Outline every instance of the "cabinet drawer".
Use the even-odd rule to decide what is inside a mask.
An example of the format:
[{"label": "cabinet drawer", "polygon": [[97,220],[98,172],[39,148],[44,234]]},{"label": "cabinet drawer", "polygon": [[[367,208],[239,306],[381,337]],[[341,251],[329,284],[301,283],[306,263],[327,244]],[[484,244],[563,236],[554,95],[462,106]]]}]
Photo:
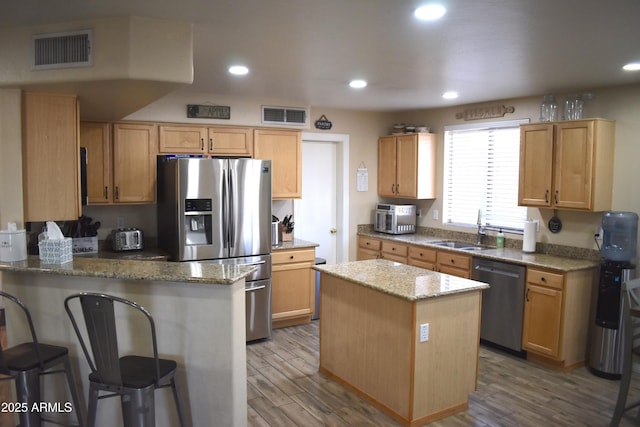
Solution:
[{"label": "cabinet drawer", "polygon": [[471,257],[451,252],[445,251],[437,251],[437,261],[438,265],[452,266],[460,269],[464,269],[469,270],[470,268]]},{"label": "cabinet drawer", "polygon": [[306,262],[310,262],[315,263],[315,249],[305,249],[301,250],[292,250],[276,251],[272,252],[272,265],[281,264],[291,263]]},{"label": "cabinet drawer", "polygon": [[387,241],[382,241],[382,252],[388,253],[397,256],[402,257],[406,257],[408,253],[408,249],[407,245],[399,244]]},{"label": "cabinet drawer", "polygon": [[366,249],[373,250],[377,251],[380,250],[381,242],[380,240],[371,238],[363,237],[359,237],[359,246]]},{"label": "cabinet drawer", "polygon": [[533,284],[549,287],[557,289],[563,289],[563,281],[564,275],[556,273],[552,273],[547,271],[541,270],[537,270],[529,268],[527,271],[527,282]]},{"label": "cabinet drawer", "polygon": [[413,258],[409,258],[407,263],[408,265],[434,271],[435,269],[435,262],[421,261]]},{"label": "cabinet drawer", "polygon": [[409,258],[416,260],[432,263],[436,263],[437,254],[437,250],[420,247],[410,246],[408,251],[409,255]]}]

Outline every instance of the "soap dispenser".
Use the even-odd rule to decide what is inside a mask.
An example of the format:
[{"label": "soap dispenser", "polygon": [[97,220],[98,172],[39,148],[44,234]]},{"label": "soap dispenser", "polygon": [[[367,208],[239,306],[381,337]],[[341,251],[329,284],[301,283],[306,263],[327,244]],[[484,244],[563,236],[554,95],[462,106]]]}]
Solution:
[{"label": "soap dispenser", "polygon": [[504,248],[505,244],[505,236],[501,228],[499,231],[496,236],[496,247],[499,248]]}]

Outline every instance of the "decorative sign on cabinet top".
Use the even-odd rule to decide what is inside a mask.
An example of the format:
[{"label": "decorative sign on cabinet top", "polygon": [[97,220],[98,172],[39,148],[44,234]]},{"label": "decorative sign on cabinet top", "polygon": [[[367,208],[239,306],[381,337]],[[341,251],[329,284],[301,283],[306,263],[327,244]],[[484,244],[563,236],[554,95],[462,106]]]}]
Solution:
[{"label": "decorative sign on cabinet top", "polygon": [[516,109],[512,106],[506,107],[503,105],[495,105],[493,106],[482,107],[476,108],[466,109],[462,112],[456,114],[456,119],[464,119],[464,121],[485,119],[503,117],[507,113],[513,113]]}]

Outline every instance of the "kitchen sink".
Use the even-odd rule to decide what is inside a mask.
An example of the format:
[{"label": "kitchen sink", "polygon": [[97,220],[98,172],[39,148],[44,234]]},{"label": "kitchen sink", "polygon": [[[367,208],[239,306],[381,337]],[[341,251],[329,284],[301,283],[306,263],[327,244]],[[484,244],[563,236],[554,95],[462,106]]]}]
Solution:
[{"label": "kitchen sink", "polygon": [[430,242],[430,244],[443,247],[457,249],[472,251],[479,251],[489,249],[493,249],[492,247],[481,245],[479,245],[467,242],[457,241],[438,241],[434,242]]}]

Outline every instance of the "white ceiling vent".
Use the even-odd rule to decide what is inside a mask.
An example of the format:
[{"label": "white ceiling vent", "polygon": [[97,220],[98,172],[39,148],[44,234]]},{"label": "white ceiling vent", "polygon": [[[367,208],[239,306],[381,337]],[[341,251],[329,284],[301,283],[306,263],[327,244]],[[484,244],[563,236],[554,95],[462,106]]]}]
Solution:
[{"label": "white ceiling vent", "polygon": [[269,124],[281,124],[302,125],[306,125],[307,115],[307,111],[305,108],[289,107],[262,106],[262,123]]},{"label": "white ceiling vent", "polygon": [[79,67],[87,67],[92,66],[92,30],[82,30],[72,32],[41,34],[33,36],[32,65],[32,70]]}]

